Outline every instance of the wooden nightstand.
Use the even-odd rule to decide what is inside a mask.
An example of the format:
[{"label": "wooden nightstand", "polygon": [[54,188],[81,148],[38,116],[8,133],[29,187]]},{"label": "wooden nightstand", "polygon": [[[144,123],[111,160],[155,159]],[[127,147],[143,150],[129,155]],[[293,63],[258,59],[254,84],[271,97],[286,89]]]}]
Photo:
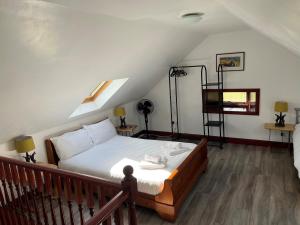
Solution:
[{"label": "wooden nightstand", "polygon": [[[264,126],[265,129],[269,130],[269,141],[271,141],[271,135],[272,131],[280,131],[281,133],[282,134],[284,132],[288,132],[288,148],[290,149],[291,134],[295,129],[295,124],[285,124],[285,126],[283,127],[277,127],[276,128],[275,123],[265,123]],[[284,137],[283,136],[283,135],[280,136]]]},{"label": "wooden nightstand", "polygon": [[134,134],[134,131],[137,127],[137,125],[127,125],[127,127],[125,128],[121,128],[120,126],[116,127],[116,129],[118,133],[119,134],[123,136],[130,136]]},{"label": "wooden nightstand", "polygon": [[37,165],[49,168],[56,169],[59,167],[56,165],[43,162],[36,162],[36,166]]}]

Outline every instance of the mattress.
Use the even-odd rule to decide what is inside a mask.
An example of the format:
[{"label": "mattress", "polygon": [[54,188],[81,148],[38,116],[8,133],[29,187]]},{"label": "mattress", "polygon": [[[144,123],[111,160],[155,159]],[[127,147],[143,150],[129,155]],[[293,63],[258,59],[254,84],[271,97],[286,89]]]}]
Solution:
[{"label": "mattress", "polygon": [[300,179],[300,124],[298,124],[297,123],[296,128],[293,135],[293,140],[294,156],[294,165],[297,170],[298,170],[298,175]]},{"label": "mattress", "polygon": [[[174,156],[170,156],[169,153],[175,149],[165,149],[167,141],[149,140],[127,137],[117,135],[111,139],[105,142],[95,146],[88,150],[65,160],[59,161],[59,168],[89,175],[95,176],[114,182],[120,182],[124,176],[123,171],[124,166],[130,165],[135,169],[133,174],[137,179],[138,191],[152,195],[157,195],[162,191],[164,182],[170,175],[172,171],[178,167],[190,153],[192,150]],[[166,156],[168,160],[166,167],[162,169],[149,170],[141,169],[139,165],[139,162],[144,159],[144,154],[152,154]]]}]

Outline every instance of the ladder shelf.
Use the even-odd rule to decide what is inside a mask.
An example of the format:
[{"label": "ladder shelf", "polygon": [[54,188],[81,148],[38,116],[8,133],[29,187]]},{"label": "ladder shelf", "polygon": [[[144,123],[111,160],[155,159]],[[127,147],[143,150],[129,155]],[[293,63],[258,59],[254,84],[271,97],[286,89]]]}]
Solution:
[{"label": "ladder shelf", "polygon": [[[223,67],[221,64],[218,66],[217,77],[217,82],[208,82],[208,79],[206,67],[201,68],[201,78],[202,100],[202,112],[203,126],[203,130],[204,136],[208,138],[208,140],[216,139],[216,137],[211,135],[211,128],[216,128],[219,130],[217,139],[218,147],[222,149],[225,141],[225,131],[224,112],[223,108],[224,104],[223,97],[224,84],[223,79]],[[216,104],[215,102],[213,106],[215,111],[210,111],[208,108],[208,90],[212,90],[207,87],[215,87],[217,95]],[[209,114],[217,114],[216,118],[212,119],[212,115]],[[213,146],[217,146],[214,143]]]}]

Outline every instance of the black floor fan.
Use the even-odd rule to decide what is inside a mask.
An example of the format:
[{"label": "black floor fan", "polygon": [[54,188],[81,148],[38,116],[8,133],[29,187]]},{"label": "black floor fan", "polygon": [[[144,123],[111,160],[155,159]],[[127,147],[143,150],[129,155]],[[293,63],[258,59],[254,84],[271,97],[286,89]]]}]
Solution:
[{"label": "black floor fan", "polygon": [[148,115],[152,113],[154,109],[154,105],[153,105],[152,101],[151,101],[147,99],[142,99],[137,103],[137,107],[136,108],[139,113],[143,115],[144,115],[146,131],[146,135],[143,135],[142,138],[151,139],[155,138],[155,136],[149,134],[148,123]]}]

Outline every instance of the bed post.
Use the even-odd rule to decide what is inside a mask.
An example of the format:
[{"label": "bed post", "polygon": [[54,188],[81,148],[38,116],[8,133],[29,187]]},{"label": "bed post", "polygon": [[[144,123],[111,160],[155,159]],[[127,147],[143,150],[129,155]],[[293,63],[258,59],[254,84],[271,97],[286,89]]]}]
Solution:
[{"label": "bed post", "polygon": [[135,202],[137,194],[137,182],[136,178],[132,176],[133,172],[133,168],[130,166],[126,166],[125,168],[124,166],[123,172],[125,176],[123,180],[122,181],[122,187],[123,191],[128,193],[129,195],[128,202],[129,216],[128,214],[129,221],[129,225],[137,225],[137,220],[136,213]]}]

